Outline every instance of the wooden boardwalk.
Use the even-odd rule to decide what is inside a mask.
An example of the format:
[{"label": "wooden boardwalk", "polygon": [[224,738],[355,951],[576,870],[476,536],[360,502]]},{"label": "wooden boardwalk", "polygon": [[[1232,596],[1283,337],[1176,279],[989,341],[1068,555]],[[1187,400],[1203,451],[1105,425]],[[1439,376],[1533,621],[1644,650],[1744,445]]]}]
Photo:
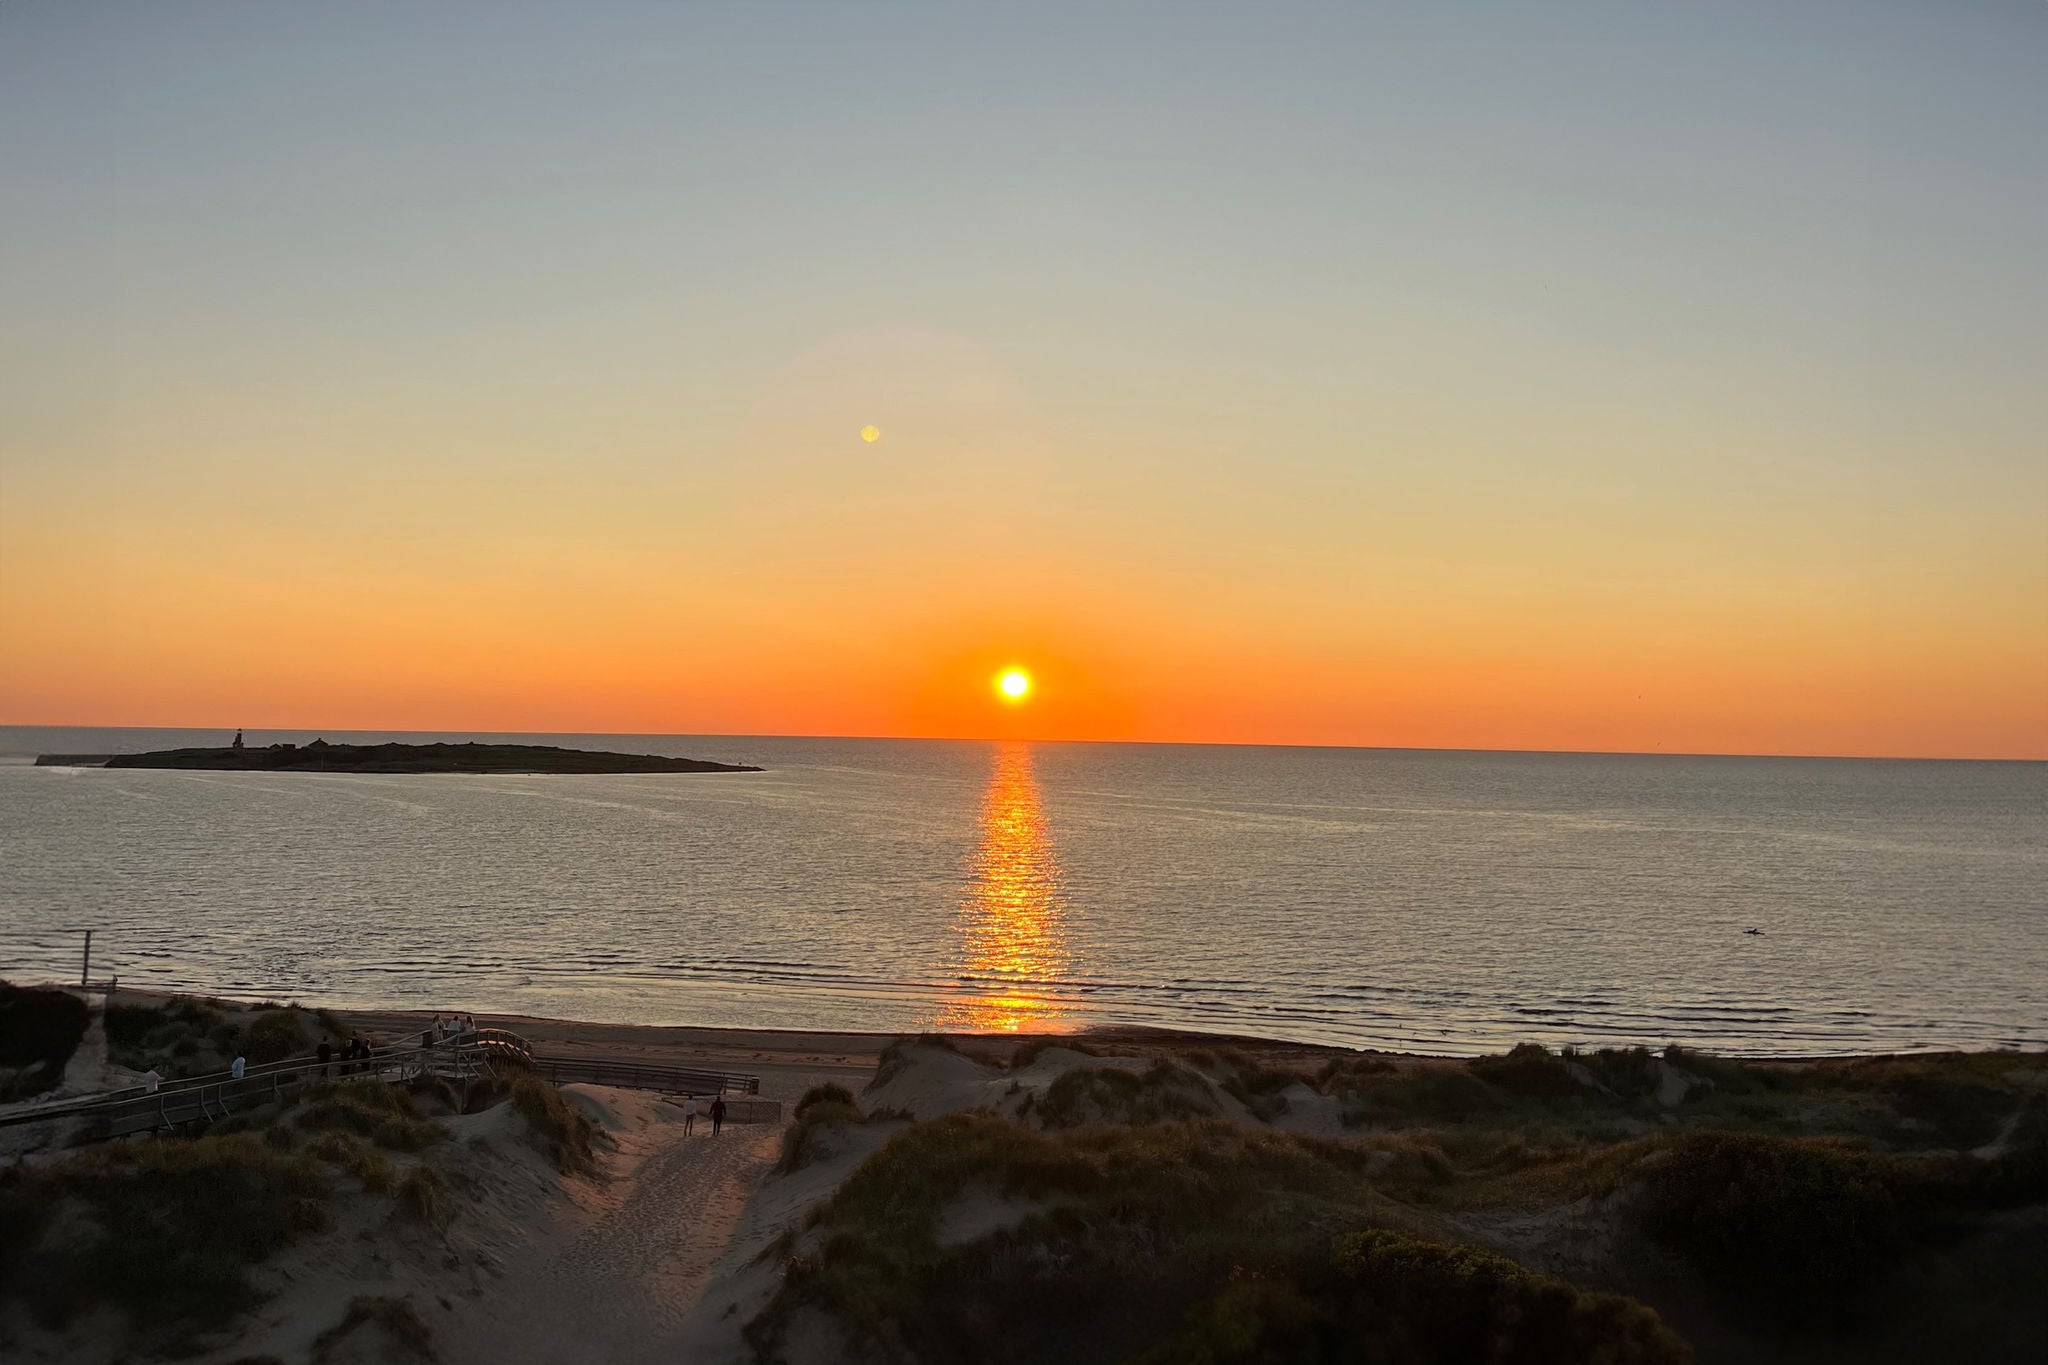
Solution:
[{"label": "wooden boardwalk", "polygon": [[527,1072],[559,1084],[596,1084],[682,1095],[751,1097],[759,1093],[759,1078],[748,1074],[593,1057],[558,1058],[535,1055],[524,1038],[505,1029],[483,1029],[434,1042],[375,1048],[366,1059],[320,1061],[300,1059],[247,1068],[239,1080],[226,1072],[162,1082],[154,1091],[141,1086],[44,1104],[29,1103],[0,1114],[0,1128],[59,1121],[74,1122],[73,1145],[215,1121],[278,1099],[318,1082],[360,1080],[399,1082],[430,1075],[456,1082]]}]

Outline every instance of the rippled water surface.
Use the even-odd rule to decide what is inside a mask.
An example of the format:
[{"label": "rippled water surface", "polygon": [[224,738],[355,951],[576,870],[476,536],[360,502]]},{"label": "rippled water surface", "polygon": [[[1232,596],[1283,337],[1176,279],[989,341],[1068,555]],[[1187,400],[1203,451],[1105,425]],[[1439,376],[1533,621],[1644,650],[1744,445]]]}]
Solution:
[{"label": "rippled water surface", "polygon": [[[18,979],[76,972],[77,929],[95,928],[96,968],[140,984],[356,1004],[403,1004],[635,1022],[857,1029],[1065,1029],[1116,1021],[1457,1053],[1520,1041],[1685,1043],[1756,1054],[2044,1044],[2048,1016],[2048,765],[689,737],[561,736],[547,742],[760,762],[764,774],[516,777],[188,773],[42,768],[0,760],[0,974]],[[0,750],[96,752],[221,740],[192,732],[0,730]]]}]

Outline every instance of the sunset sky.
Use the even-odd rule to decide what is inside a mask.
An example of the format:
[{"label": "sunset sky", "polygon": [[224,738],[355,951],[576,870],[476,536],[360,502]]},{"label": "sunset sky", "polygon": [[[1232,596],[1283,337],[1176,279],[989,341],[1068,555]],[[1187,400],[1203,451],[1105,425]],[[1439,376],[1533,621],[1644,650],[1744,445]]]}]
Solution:
[{"label": "sunset sky", "polygon": [[[5,4],[0,35],[0,724],[928,735],[1670,751],[2048,757],[2048,5],[2011,3],[1119,5]],[[991,683],[1009,665],[1034,675],[1029,699],[1006,705]]]}]

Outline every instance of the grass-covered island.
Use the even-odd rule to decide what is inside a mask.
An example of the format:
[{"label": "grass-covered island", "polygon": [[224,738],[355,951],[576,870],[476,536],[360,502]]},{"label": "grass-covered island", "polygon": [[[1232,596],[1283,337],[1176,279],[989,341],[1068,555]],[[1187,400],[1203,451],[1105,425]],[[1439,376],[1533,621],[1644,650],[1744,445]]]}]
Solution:
[{"label": "grass-covered island", "polygon": [[305,745],[232,746],[177,749],[134,754],[94,755],[42,755],[38,764],[122,768],[391,773],[442,773],[593,774],[755,772],[757,767],[706,760],[516,744],[440,743],[331,744],[318,738]]}]

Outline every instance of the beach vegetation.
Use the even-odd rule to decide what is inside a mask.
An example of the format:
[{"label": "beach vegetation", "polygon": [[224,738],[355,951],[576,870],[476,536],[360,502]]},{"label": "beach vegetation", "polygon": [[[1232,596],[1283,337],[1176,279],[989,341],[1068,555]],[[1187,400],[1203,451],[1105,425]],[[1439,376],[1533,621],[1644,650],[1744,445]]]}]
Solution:
[{"label": "beach vegetation", "polygon": [[429,1166],[414,1166],[397,1184],[394,1197],[397,1211],[408,1220],[432,1227],[441,1227],[445,1221],[442,1197],[444,1186],[439,1174]]},{"label": "beach vegetation", "polygon": [[1574,1076],[1564,1060],[1539,1044],[1525,1043],[1516,1046],[1506,1054],[1474,1058],[1465,1064],[1470,1073],[1496,1090],[1516,1099],[1544,1103],[1569,1103],[1583,1098],[1588,1087]]},{"label": "beach vegetation", "polygon": [[1639,1217],[1650,1234],[1687,1257],[1711,1282],[1786,1317],[1821,1316],[1849,1305],[1898,1259],[1923,1193],[1903,1163],[1841,1140],[1789,1139],[1756,1134],[1713,1132],[1679,1135],[1641,1168]]},{"label": "beach vegetation", "polygon": [[305,1132],[340,1131],[368,1137],[379,1146],[398,1152],[416,1152],[445,1139],[446,1133],[437,1123],[418,1115],[410,1095],[402,1086],[366,1080],[318,1083],[309,1090],[306,1102],[292,1117],[293,1124]]},{"label": "beach vegetation", "polygon": [[1375,1361],[1486,1365],[1553,1365],[1558,1362],[1598,1361],[1606,1365],[1679,1365],[1692,1359],[1691,1349],[1645,1305],[1621,1295],[1587,1292],[1561,1279],[1532,1273],[1510,1260],[1475,1248],[1441,1243],[1384,1228],[1338,1237],[1327,1256],[1304,1255],[1281,1267],[1258,1271],[1236,1268],[1217,1294],[1196,1303],[1177,1335],[1137,1357],[1141,1365],[1247,1365],[1275,1361]]},{"label": "beach vegetation", "polygon": [[850,1108],[857,1108],[854,1095],[845,1087],[836,1083],[827,1083],[809,1088],[793,1109],[793,1118],[801,1121],[809,1111],[820,1105],[837,1105]]},{"label": "beach vegetation", "polygon": [[1077,1067],[1059,1076],[1032,1104],[1031,1113],[1047,1128],[1069,1128],[1095,1124],[1144,1125],[1217,1114],[1221,1110],[1214,1088],[1198,1071],[1163,1058],[1142,1072],[1106,1067]]},{"label": "beach vegetation", "polygon": [[[1277,1133],[1216,1120],[1042,1131],[980,1113],[922,1123],[897,1135],[848,1179],[818,1218],[816,1251],[790,1262],[782,1291],[748,1332],[763,1359],[777,1359],[788,1332],[809,1312],[824,1312],[846,1332],[855,1350],[906,1360],[1178,1359],[1185,1334],[1204,1335],[1220,1312],[1245,1350],[1212,1359],[1313,1359],[1286,1348],[1294,1328],[1326,1334],[1344,1360],[1347,1324],[1386,1316],[1380,1299],[1352,1312],[1334,1299],[1347,1271],[1376,1264],[1372,1247],[1360,1242],[1338,1257],[1342,1238],[1373,1230],[1419,1234],[1415,1215],[1373,1187],[1373,1153],[1361,1145]],[[990,1197],[1020,1211],[1020,1217],[970,1241],[945,1240],[946,1212],[960,1201]],[[1439,1276],[1489,1285],[1477,1262]],[[1648,1310],[1629,1304],[1615,1322],[1656,1322]],[[1613,1360],[1680,1360],[1683,1354],[1614,1355]],[[1563,1292],[1544,1282],[1527,1289],[1533,1300]],[[1402,1292],[1384,1296],[1400,1321]],[[1414,1332],[1434,1332],[1433,1321],[1415,1320]],[[1602,1323],[1601,1313],[1586,1308],[1584,1322]],[[1425,1257],[1415,1279],[1432,1273]]]},{"label": "beach vegetation", "polygon": [[794,1108],[792,1122],[784,1129],[776,1170],[786,1173],[799,1169],[826,1154],[834,1130],[868,1122],[850,1091],[840,1085],[829,1083],[809,1089]]},{"label": "beach vegetation", "polygon": [[46,1166],[9,1168],[0,1178],[0,1295],[16,1297],[35,1315],[54,1326],[101,1302],[125,1310],[134,1325],[173,1334],[217,1324],[248,1305],[254,1296],[246,1270],[300,1236],[326,1227],[331,1180],[324,1164],[304,1154],[280,1152],[252,1133],[101,1146]]},{"label": "beach vegetation", "polygon": [[1306,1078],[1298,1073],[1269,1065],[1242,1049],[1225,1047],[1211,1051],[1207,1049],[1188,1054],[1186,1061],[1217,1077],[1220,1088],[1239,1102],[1256,1118],[1269,1122],[1286,1113],[1290,1107],[1284,1092],[1294,1085],[1307,1083]]},{"label": "beach vegetation", "polygon": [[104,1021],[110,1061],[138,1072],[153,1069],[170,1078],[224,1071],[237,1054],[258,1065],[284,1061],[310,1052],[316,1034],[338,1037],[343,1031],[332,1014],[295,1005],[239,1006],[229,1002],[191,997],[173,997],[159,1004],[108,1003]]},{"label": "beach vegetation", "polygon": [[84,1001],[67,990],[20,987],[0,982],[0,1103],[50,1091],[61,1084],[64,1072],[89,1027],[89,1009]]},{"label": "beach vegetation", "polygon": [[1330,1083],[1328,1091],[1341,1101],[1342,1121],[1348,1126],[1371,1125],[1393,1127],[1462,1123],[1501,1114],[1508,1106],[1501,1095],[1468,1069],[1444,1064],[1423,1063],[1384,1070],[1362,1068],[1340,1072]]},{"label": "beach vegetation", "polygon": [[534,1140],[558,1170],[566,1174],[589,1175],[596,1174],[595,1128],[589,1118],[569,1102],[556,1086],[529,1074],[516,1074],[509,1080],[510,1101],[525,1121]]},{"label": "beach vegetation", "polygon": [[875,1073],[869,1084],[869,1088],[879,1088],[911,1065],[919,1048],[929,1048],[964,1055],[959,1045],[947,1035],[931,1033],[895,1038],[881,1051]]},{"label": "beach vegetation", "polygon": [[257,1064],[268,1064],[287,1060],[310,1047],[306,1013],[296,1007],[262,1009],[244,1029],[242,1051],[248,1061]]},{"label": "beach vegetation", "polygon": [[[352,1134],[344,1131],[326,1131],[318,1134],[299,1148],[305,1155],[338,1167],[345,1174],[358,1180],[367,1192],[381,1194],[391,1190],[397,1178],[395,1168],[387,1157]],[[290,1132],[282,1127],[271,1132]]]},{"label": "beach vegetation", "polygon": [[1063,1037],[1035,1037],[1024,1042],[1010,1053],[1006,1065],[1008,1070],[1015,1071],[1027,1068],[1049,1049],[1058,1048],[1093,1057],[1105,1055],[1103,1049],[1077,1038]]}]

